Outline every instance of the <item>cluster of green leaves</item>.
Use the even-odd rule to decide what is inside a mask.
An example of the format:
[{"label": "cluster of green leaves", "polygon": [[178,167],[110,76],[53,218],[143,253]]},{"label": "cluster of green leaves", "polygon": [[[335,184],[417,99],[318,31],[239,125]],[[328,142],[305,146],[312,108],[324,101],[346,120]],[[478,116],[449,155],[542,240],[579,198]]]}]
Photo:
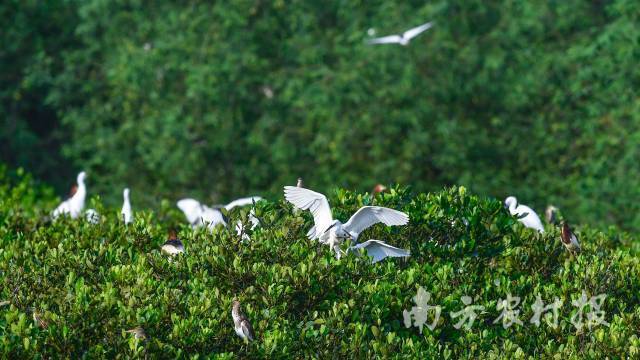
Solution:
[{"label": "cluster of green leaves", "polygon": [[[640,326],[640,260],[629,251],[630,237],[576,227],[584,250],[575,257],[565,251],[559,239],[559,230],[549,224],[544,236],[524,227],[497,201],[471,195],[463,187],[413,196],[407,189],[398,187],[376,197],[340,190],[329,196],[336,217],[344,220],[360,206],[373,203],[407,211],[411,223],[402,227],[375,226],[361,235],[361,240],[379,239],[393,245],[411,249],[412,257],[370,264],[366,258],[350,255],[337,260],[328,248],[304,236],[313,221],[308,212],[295,212],[286,201],[258,202],[255,213],[260,222],[247,241],[223,226],[210,231],[189,229],[175,210],[163,207],[159,214],[138,211],[133,225],[126,227],[118,219],[117,212],[95,205],[104,216],[99,224],[67,219],[46,223],[28,213],[0,208],[0,299],[11,303],[0,308],[0,355],[10,358],[47,357],[91,358],[150,357],[154,358],[311,357],[503,358],[548,357],[592,358],[638,356],[640,347],[637,331]],[[432,294],[432,303],[443,307],[443,315],[434,331],[404,327],[403,310],[409,310],[420,286]],[[577,331],[569,320],[576,310],[569,305],[585,291],[590,295],[607,294],[602,309],[610,326]],[[564,300],[558,328],[528,324],[537,293],[548,303],[555,297]],[[522,297],[520,317],[526,324],[505,329],[492,321],[499,316],[496,303],[509,294]],[[487,308],[470,330],[456,330],[448,313],[460,310],[464,294]],[[257,341],[246,344],[234,334],[230,302],[239,299],[257,334]],[[170,260],[159,251],[169,228],[178,227],[186,252]],[[135,339],[124,331],[140,324],[150,338],[147,342]],[[248,208],[231,212],[231,222],[247,220]],[[33,319],[34,312],[49,326],[40,328]],[[0,188],[4,198],[8,188]]]},{"label": "cluster of green leaves", "polygon": [[[0,13],[7,30],[0,35],[8,46],[0,52],[1,82],[1,110],[11,125],[0,129],[2,160],[27,165],[66,193],[58,168],[48,162],[58,143],[47,137],[47,126],[63,129],[63,155],[79,169],[89,170],[93,189],[113,205],[120,197],[115,188],[131,187],[139,203],[156,206],[158,197],[175,199],[189,194],[212,203],[256,191],[278,193],[282,183],[293,183],[298,176],[314,179],[314,187],[324,191],[334,186],[367,189],[377,182],[411,184],[418,191],[436,190],[445,185],[462,184],[475,193],[503,198],[511,194],[540,211],[549,203],[562,207],[571,218],[596,225],[613,224],[628,230],[640,230],[640,202],[640,188],[633,182],[640,174],[636,159],[640,143],[639,69],[640,5],[636,0],[577,0],[534,2],[485,0],[412,2],[387,0],[302,2],[258,1],[160,3],[51,0],[45,4],[11,0],[0,5]],[[377,35],[396,33],[429,20],[435,21],[435,27],[406,46],[366,46],[367,30],[373,28]],[[36,110],[56,119],[38,117]]]}]

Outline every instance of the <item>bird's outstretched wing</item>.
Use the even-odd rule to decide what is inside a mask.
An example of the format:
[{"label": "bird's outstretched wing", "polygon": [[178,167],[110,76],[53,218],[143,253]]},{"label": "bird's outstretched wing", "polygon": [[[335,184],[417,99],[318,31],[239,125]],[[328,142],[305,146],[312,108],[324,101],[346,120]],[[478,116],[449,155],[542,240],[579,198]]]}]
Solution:
[{"label": "bird's outstretched wing", "polygon": [[248,197],[237,199],[224,206],[224,208],[228,211],[236,207],[242,206],[251,205],[255,202],[262,200],[262,198],[258,196],[254,196],[252,197]]},{"label": "bird's outstretched wing", "polygon": [[388,208],[375,206],[364,206],[357,211],[354,215],[352,215],[348,222],[344,224],[344,229],[350,233],[358,235],[367,228],[379,222],[389,226],[396,225],[404,225],[408,223],[409,219],[408,215],[402,212]]},{"label": "bird's outstretched wing", "polygon": [[415,37],[421,33],[427,30],[433,26],[433,22],[428,22],[426,23],[408,30],[403,33],[403,37],[408,40],[409,40]]},{"label": "bird's outstretched wing", "polygon": [[243,332],[248,339],[248,340],[252,341],[255,339],[255,335],[252,327],[248,320],[246,318],[241,320],[241,327]]},{"label": "bird's outstretched wing", "polygon": [[370,39],[366,42],[369,44],[381,44],[400,43],[401,41],[401,36],[397,35],[392,35],[388,36]]},{"label": "bird's outstretched wing", "polygon": [[331,210],[328,201],[324,195],[305,188],[290,186],[285,186],[284,189],[285,199],[301,210],[308,210],[313,214],[315,226],[306,235],[311,239],[315,238],[331,226],[333,220]]},{"label": "bird's outstretched wing", "polygon": [[375,263],[384,259],[387,257],[406,257],[410,256],[410,251],[405,249],[398,248],[387,244],[379,240],[368,240],[368,241],[358,244],[349,248],[352,250],[365,249],[368,256],[372,258],[372,262]]},{"label": "bird's outstretched wing", "polygon": [[185,215],[187,219],[190,224],[195,225],[199,223],[202,216],[202,210],[201,205],[199,201],[192,199],[188,198],[186,199],[182,199],[177,202],[177,206]]}]

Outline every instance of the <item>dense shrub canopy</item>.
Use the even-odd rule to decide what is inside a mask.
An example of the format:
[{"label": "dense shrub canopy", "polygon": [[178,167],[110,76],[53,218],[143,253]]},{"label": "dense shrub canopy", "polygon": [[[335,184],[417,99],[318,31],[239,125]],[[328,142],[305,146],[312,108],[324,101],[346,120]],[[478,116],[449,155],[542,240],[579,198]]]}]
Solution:
[{"label": "dense shrub canopy", "polygon": [[[305,237],[312,220],[307,212],[295,213],[285,201],[259,202],[255,213],[261,224],[246,241],[223,227],[210,233],[182,227],[179,234],[186,247],[185,253],[171,262],[157,250],[165,240],[167,229],[185,221],[166,205],[157,212],[137,212],[134,225],[123,227],[114,210],[105,209],[95,199],[92,204],[105,216],[98,225],[64,219],[48,224],[39,209],[50,207],[51,194],[33,188],[28,180],[12,186],[0,186],[0,301],[7,300],[11,304],[0,307],[0,352],[3,358],[63,356],[71,358],[161,357],[274,357],[369,358],[385,356],[415,358],[524,358],[526,354],[536,357],[591,358],[638,356],[640,319],[638,242],[616,232],[602,233],[580,225],[576,228],[584,250],[574,257],[560,243],[558,229],[548,225],[544,236],[523,227],[495,200],[472,196],[462,187],[429,194],[413,195],[399,187],[375,199],[377,203],[406,211],[410,216],[409,226],[393,228],[375,226],[361,235],[361,240],[375,238],[412,250],[408,261],[396,259],[372,265],[364,258],[349,255],[338,261],[327,248]],[[404,327],[403,310],[410,310],[420,287],[431,294],[430,304],[442,306],[442,315],[434,330]],[[579,299],[583,291],[590,296],[607,295],[600,307],[609,326],[576,329],[571,320],[578,310],[570,303]],[[259,338],[247,346],[234,334],[230,310],[233,298],[239,298]],[[548,304],[556,297],[565,304],[560,308],[558,328],[530,323],[537,294]],[[343,220],[370,197],[339,189],[329,197],[336,216]],[[462,296],[472,296],[473,302],[486,307],[470,330],[456,329],[449,314],[463,309]],[[506,328],[492,322],[501,314],[496,305],[510,295],[521,297],[518,316],[524,324]],[[137,341],[123,331],[141,325],[150,337],[148,342]],[[233,220],[247,218],[247,208],[229,214]],[[43,329],[32,319],[35,312],[49,325]]]},{"label": "dense shrub canopy", "polygon": [[[63,156],[76,168],[89,170],[92,194],[101,193],[109,204],[119,198],[119,189],[128,184],[140,203],[157,204],[157,195],[173,199],[187,194],[215,203],[256,191],[273,193],[302,175],[323,191],[337,185],[365,190],[377,182],[410,184],[418,191],[438,189],[444,185],[463,184],[476,193],[502,198],[511,193],[540,211],[550,202],[560,206],[570,217],[597,225],[610,224],[640,230],[639,206],[640,190],[635,181],[640,174],[637,158],[640,135],[639,77],[640,4],[633,0],[589,1],[431,1],[427,2],[257,1],[158,3],[87,1],[49,1],[45,8],[37,2],[8,1],[0,6],[5,31],[0,35],[8,46],[0,52],[1,87],[2,115],[12,125],[0,130],[3,160],[23,165],[59,185],[61,172],[73,177],[64,163],[53,161],[61,140]],[[409,46],[366,46],[367,30],[373,28],[378,35],[395,33],[428,20],[437,22],[433,29],[415,39]],[[51,138],[43,124],[64,131]]]}]

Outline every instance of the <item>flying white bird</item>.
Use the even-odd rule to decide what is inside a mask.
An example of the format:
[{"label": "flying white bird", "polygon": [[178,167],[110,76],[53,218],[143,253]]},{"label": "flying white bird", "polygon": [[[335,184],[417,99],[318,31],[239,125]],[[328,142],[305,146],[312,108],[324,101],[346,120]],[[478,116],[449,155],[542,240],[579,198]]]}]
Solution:
[{"label": "flying white bird", "polygon": [[399,35],[392,35],[371,39],[366,42],[371,45],[376,44],[399,44],[405,46],[409,44],[410,40],[414,38],[423,32],[427,30],[433,26],[433,22],[429,22],[410,29]]},{"label": "flying white bird", "polygon": [[378,240],[369,240],[362,243],[357,244],[349,247],[347,251],[353,252],[357,255],[361,255],[359,249],[365,249],[367,256],[372,257],[372,263],[378,262],[388,257],[410,257],[410,251],[408,250],[399,248],[389,245],[382,241]]},{"label": "flying white bird", "polygon": [[208,207],[193,199],[182,199],[177,202],[177,206],[182,210],[190,224],[195,228],[201,226],[206,226],[210,229],[212,229],[219,224],[226,226],[227,225],[227,221],[222,213],[219,209],[223,208],[229,211],[236,207],[249,205],[262,199],[261,197],[255,196],[235,200],[226,205],[216,205],[212,207]]},{"label": "flying white bird", "polygon": [[234,323],[234,329],[237,335],[243,339],[243,340],[252,341],[256,338],[252,327],[246,315],[241,311],[239,301],[234,299],[233,302],[232,312],[232,316]]},{"label": "flying white bird", "polygon": [[305,188],[289,186],[284,186],[284,192],[286,200],[301,210],[309,210],[312,214],[314,218],[314,225],[306,235],[311,239],[318,239],[321,243],[329,245],[332,250],[336,252],[336,256],[340,259],[341,253],[339,246],[345,239],[350,239],[355,242],[361,232],[373,225],[380,222],[388,226],[397,225],[404,225],[408,223],[409,219],[408,215],[399,211],[387,208],[375,206],[366,206],[362,207],[344,224],[338,220],[333,218],[328,201],[324,195]]},{"label": "flying white bird", "polygon": [[129,224],[133,221],[133,217],[131,205],[130,201],[129,196],[130,191],[128,187],[123,190],[123,204],[122,208],[121,213],[122,218],[125,224]]},{"label": "flying white bird", "polygon": [[63,202],[53,211],[52,216],[54,219],[62,215],[67,215],[74,219],[79,217],[83,210],[86,196],[86,187],[84,181],[86,174],[84,171],[77,174],[77,186],[75,190],[70,198]]},{"label": "flying white bird", "polygon": [[581,250],[581,247],[578,241],[577,237],[573,232],[569,226],[568,223],[563,221],[561,231],[561,239],[564,246],[573,254]]},{"label": "flying white bird", "polygon": [[518,205],[517,199],[512,196],[508,196],[505,201],[505,206],[507,206],[511,214],[520,217],[524,215],[524,217],[517,219],[527,227],[534,229],[541,233],[544,233],[544,228],[542,224],[540,219],[533,209],[525,205]]}]

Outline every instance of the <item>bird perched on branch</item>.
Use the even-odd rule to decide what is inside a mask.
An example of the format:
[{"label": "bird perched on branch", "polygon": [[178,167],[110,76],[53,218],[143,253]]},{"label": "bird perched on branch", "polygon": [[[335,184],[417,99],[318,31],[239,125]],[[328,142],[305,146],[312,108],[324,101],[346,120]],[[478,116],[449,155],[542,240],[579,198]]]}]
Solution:
[{"label": "bird perched on branch", "polygon": [[130,224],[133,220],[132,208],[131,205],[129,197],[130,192],[129,188],[125,188],[123,191],[123,205],[121,211],[121,215],[123,220],[125,224]]},{"label": "bird perched on branch", "polygon": [[256,338],[252,327],[246,315],[242,311],[240,307],[240,302],[234,298],[233,303],[232,312],[232,316],[234,323],[234,329],[237,335],[244,340],[248,341],[252,341]]},{"label": "bird perched on branch", "polygon": [[184,252],[184,247],[182,242],[177,238],[176,230],[170,230],[168,239],[161,247],[161,251],[171,256],[175,256],[176,255]]},{"label": "bird perched on branch", "polygon": [[137,326],[137,327],[125,331],[125,333],[129,333],[133,335],[135,339],[146,341],[147,340],[147,336],[145,331],[144,330],[141,326]]},{"label": "bird perched on branch", "polygon": [[566,221],[563,221],[561,225],[561,240],[563,244],[571,254],[578,253],[581,249],[577,236],[575,235]]},{"label": "bird perched on branch", "polygon": [[508,209],[512,215],[519,217],[518,221],[525,225],[525,227],[531,228],[536,230],[541,233],[544,233],[544,228],[542,224],[540,219],[533,209],[525,205],[519,205],[517,199],[512,196],[508,196],[505,201],[505,205]]},{"label": "bird perched on branch", "polygon": [[403,46],[407,46],[411,40],[423,32],[429,29],[433,26],[433,22],[429,22],[408,30],[398,35],[398,34],[381,37],[368,40],[367,43],[371,45],[382,44],[399,44]]},{"label": "bird perched on branch", "polygon": [[396,225],[404,225],[408,223],[409,219],[408,215],[399,211],[387,208],[375,206],[366,206],[362,207],[345,223],[333,218],[331,210],[328,201],[324,195],[305,188],[301,188],[290,186],[285,186],[284,191],[286,200],[301,210],[308,210],[312,213],[314,220],[314,226],[308,231],[307,236],[311,239],[318,239],[321,243],[329,245],[332,250],[336,252],[336,256],[340,259],[341,253],[339,246],[344,240],[349,239],[355,243],[360,233],[371,226],[377,223],[382,223],[389,226]]},{"label": "bird perched on branch", "polygon": [[84,181],[87,174],[83,171],[77,175],[77,184],[72,190],[71,197],[64,201],[52,212],[52,216],[54,219],[62,215],[67,215],[74,219],[78,218],[81,214],[85,204],[86,192],[86,186]]}]

